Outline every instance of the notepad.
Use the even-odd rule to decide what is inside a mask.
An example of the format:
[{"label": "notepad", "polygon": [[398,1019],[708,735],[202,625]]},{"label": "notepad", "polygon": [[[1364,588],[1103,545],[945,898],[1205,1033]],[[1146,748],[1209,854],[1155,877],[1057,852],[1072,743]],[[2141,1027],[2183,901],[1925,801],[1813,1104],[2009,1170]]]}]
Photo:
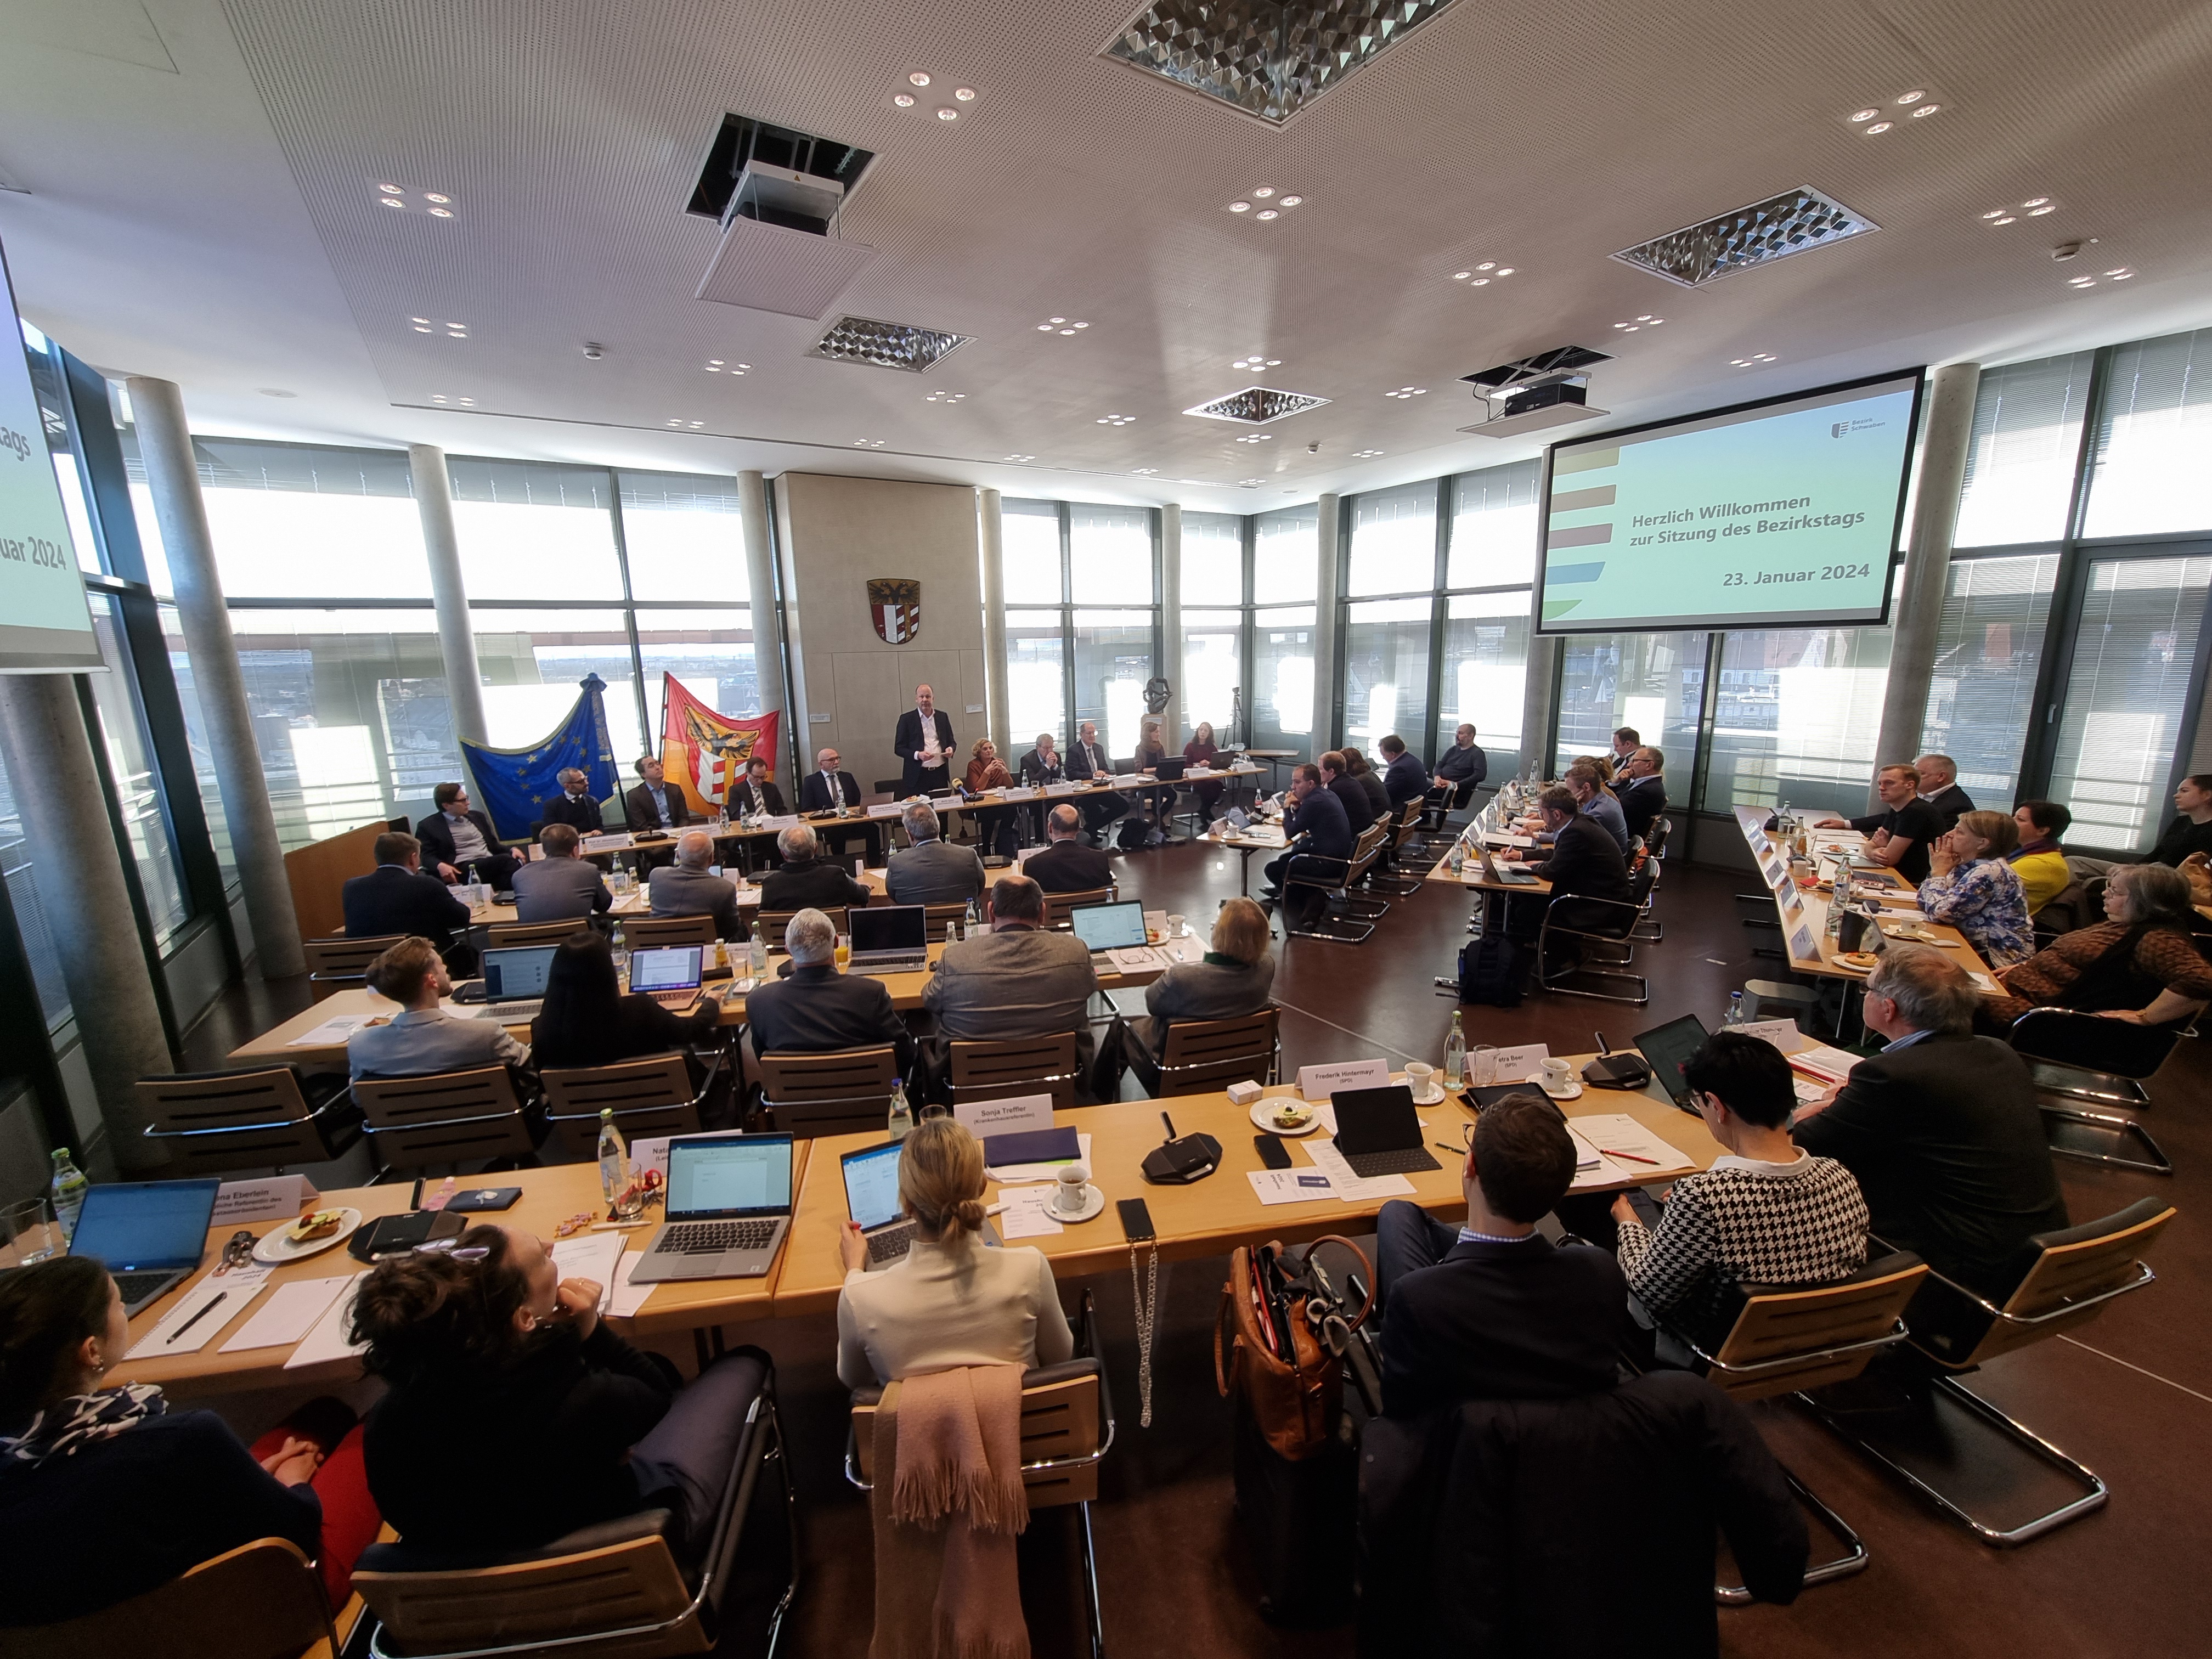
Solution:
[{"label": "notepad", "polygon": [[139,1360],[194,1353],[204,1349],[258,1293],[273,1269],[269,1264],[250,1262],[220,1277],[210,1276],[189,1289],[168,1314],[126,1352],[126,1359]]},{"label": "notepad", "polygon": [[333,1301],[354,1281],[350,1276],[340,1275],[292,1281],[276,1287],[268,1299],[230,1340],[224,1343],[221,1352],[227,1352],[292,1345],[301,1340],[329,1310]]},{"label": "notepad", "polygon": [[307,1332],[284,1364],[286,1370],[351,1358],[363,1350],[352,1342],[348,1334],[356,1296],[368,1273],[362,1273],[340,1281],[343,1290],[333,1299],[325,1313]]}]

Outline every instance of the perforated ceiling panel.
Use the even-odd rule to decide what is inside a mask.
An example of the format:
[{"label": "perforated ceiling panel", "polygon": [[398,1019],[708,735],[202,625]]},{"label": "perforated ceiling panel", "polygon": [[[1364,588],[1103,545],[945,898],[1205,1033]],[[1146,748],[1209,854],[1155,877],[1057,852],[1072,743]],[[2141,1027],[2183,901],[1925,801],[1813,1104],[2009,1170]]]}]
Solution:
[{"label": "perforated ceiling panel", "polygon": [[[1097,55],[1129,16],[1129,0],[948,0],[926,8],[847,0],[773,5],[719,0],[225,0],[225,11],[386,393],[392,402],[651,429],[681,428],[842,447],[880,471],[902,453],[957,475],[1019,452],[1043,468],[1116,474],[1154,499],[1265,471],[1271,495],[1421,476],[1501,456],[1457,434],[1474,410],[1453,377],[1569,339],[1617,346],[1591,390],[1625,418],[1672,412],[1949,355],[2016,356],[2127,334],[2124,322],[2092,325],[2046,250],[2063,236],[2098,236],[2096,260],[2142,272],[2128,298],[2212,263],[2212,218],[2193,182],[2206,161],[2212,7],[2175,0],[2018,9],[1996,0],[1746,8],[1734,0],[1593,0],[1575,9],[1453,4],[1276,130]],[[820,324],[695,299],[718,231],[683,210],[710,136],[732,110],[875,151],[840,227],[878,255],[836,298],[836,311],[972,337],[924,380],[809,357]],[[1884,231],[1674,297],[1610,254],[1803,182],[1850,204]],[[1182,413],[1249,386],[1252,355],[1281,362],[1269,380],[1332,401],[1298,417],[1297,441],[1238,447],[1234,428]],[[1929,81],[1946,107],[1872,137],[1846,116]],[[1984,210],[2047,191],[2065,211],[1992,230]],[[468,324],[466,339],[413,331],[416,315]],[[1227,209],[1300,197],[1271,222]],[[1073,336],[1039,326],[1055,315],[1090,325]],[[1665,328],[1613,331],[1656,308]],[[1778,360],[1750,374],[1729,365],[1758,351]],[[750,364],[744,376],[705,372],[710,359]],[[1486,261],[1514,275],[1454,281]]]},{"label": "perforated ceiling panel", "polygon": [[723,304],[808,319],[820,319],[874,255],[866,245],[743,217],[731,218],[706,271],[695,291],[696,297]]}]

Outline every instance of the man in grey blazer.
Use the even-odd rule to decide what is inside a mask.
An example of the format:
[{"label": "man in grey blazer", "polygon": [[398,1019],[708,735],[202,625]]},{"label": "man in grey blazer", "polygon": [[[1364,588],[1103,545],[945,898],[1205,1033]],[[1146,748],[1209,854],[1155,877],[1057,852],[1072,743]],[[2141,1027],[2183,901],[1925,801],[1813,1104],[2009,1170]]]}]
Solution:
[{"label": "man in grey blazer", "polygon": [[1079,1077],[1087,1078],[1095,1054],[1087,1008],[1098,983],[1088,950],[1073,934],[1044,930],[1044,891],[1026,876],[1002,875],[992,889],[992,928],[988,934],[947,946],[924,992],[923,1005],[937,1022],[936,1060],[941,1068],[949,1060],[948,1039],[1002,1041],[1071,1031],[1077,1036]]},{"label": "man in grey blazer", "polygon": [[575,919],[580,921],[610,908],[612,896],[598,867],[578,856],[580,836],[576,829],[563,822],[546,824],[538,837],[544,858],[520,866],[514,878],[517,921],[524,924]]},{"label": "man in grey blazer", "polygon": [[404,1006],[389,1020],[355,1030],[346,1045],[350,1078],[424,1076],[497,1064],[519,1065],[527,1061],[529,1049],[494,1018],[456,1017],[444,1011],[441,1000],[451,994],[453,985],[434,948],[426,940],[412,937],[391,946],[371,963],[366,973],[370,988]]},{"label": "man in grey blazer", "polygon": [[711,872],[714,848],[713,838],[702,831],[690,830],[678,837],[673,865],[652,872],[648,883],[650,914],[656,917],[703,915],[714,917],[719,937],[726,940],[739,939],[744,935],[738,912],[735,884]]},{"label": "man in grey blazer", "polygon": [[913,845],[891,855],[886,869],[886,890],[891,903],[902,905],[962,902],[981,895],[986,883],[982,864],[974,850],[943,842],[937,812],[926,803],[912,803],[903,811],[901,820]]}]

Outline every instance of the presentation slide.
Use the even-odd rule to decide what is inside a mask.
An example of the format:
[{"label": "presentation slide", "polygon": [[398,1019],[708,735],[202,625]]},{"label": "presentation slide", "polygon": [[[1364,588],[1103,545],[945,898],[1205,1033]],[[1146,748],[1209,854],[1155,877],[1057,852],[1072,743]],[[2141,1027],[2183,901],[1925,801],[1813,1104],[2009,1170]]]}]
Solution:
[{"label": "presentation slide", "polygon": [[1882,620],[1914,431],[1921,374],[1917,370],[1753,406],[1553,446],[1540,581],[1540,632],[1556,633]]},{"label": "presentation slide", "polygon": [[0,346],[0,672],[77,671],[103,667],[38,403],[20,337],[11,281],[0,249],[0,297],[6,301],[7,327],[16,337]]}]

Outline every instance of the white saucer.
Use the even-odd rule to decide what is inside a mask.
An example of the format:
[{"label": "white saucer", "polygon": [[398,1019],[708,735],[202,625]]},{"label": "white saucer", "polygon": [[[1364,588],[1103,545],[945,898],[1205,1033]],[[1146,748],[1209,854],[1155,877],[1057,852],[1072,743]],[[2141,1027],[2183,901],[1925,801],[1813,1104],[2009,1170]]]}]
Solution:
[{"label": "white saucer", "polygon": [[1313,1133],[1322,1123],[1321,1114],[1310,1105],[1307,1109],[1310,1115],[1304,1126],[1295,1128],[1282,1127],[1273,1121],[1273,1113],[1283,1102],[1285,1097],[1265,1097],[1249,1107],[1249,1116],[1256,1127],[1285,1138],[1301,1138]]},{"label": "white saucer", "polygon": [[1554,1100],[1572,1100],[1580,1097],[1584,1091],[1582,1085],[1578,1082],[1570,1079],[1571,1087],[1565,1091],[1555,1091],[1540,1082],[1539,1086],[1547,1096]]},{"label": "white saucer", "polygon": [[1442,1104],[1448,1096],[1446,1091],[1441,1084],[1433,1085],[1433,1093],[1414,1097],[1413,1103],[1417,1107],[1428,1107]]},{"label": "white saucer", "polygon": [[316,1255],[346,1241],[363,1223],[363,1215],[357,1208],[343,1207],[341,1225],[335,1233],[296,1244],[288,1237],[292,1223],[285,1224],[258,1240],[252,1252],[253,1259],[263,1263],[281,1265]]},{"label": "white saucer", "polygon": [[1078,1224],[1095,1218],[1102,1213],[1106,1201],[1103,1190],[1095,1184],[1087,1184],[1085,1188],[1088,1200],[1083,1212],[1072,1215],[1066,1213],[1048,1201],[1042,1207],[1043,1213],[1051,1219],[1065,1224]]}]

